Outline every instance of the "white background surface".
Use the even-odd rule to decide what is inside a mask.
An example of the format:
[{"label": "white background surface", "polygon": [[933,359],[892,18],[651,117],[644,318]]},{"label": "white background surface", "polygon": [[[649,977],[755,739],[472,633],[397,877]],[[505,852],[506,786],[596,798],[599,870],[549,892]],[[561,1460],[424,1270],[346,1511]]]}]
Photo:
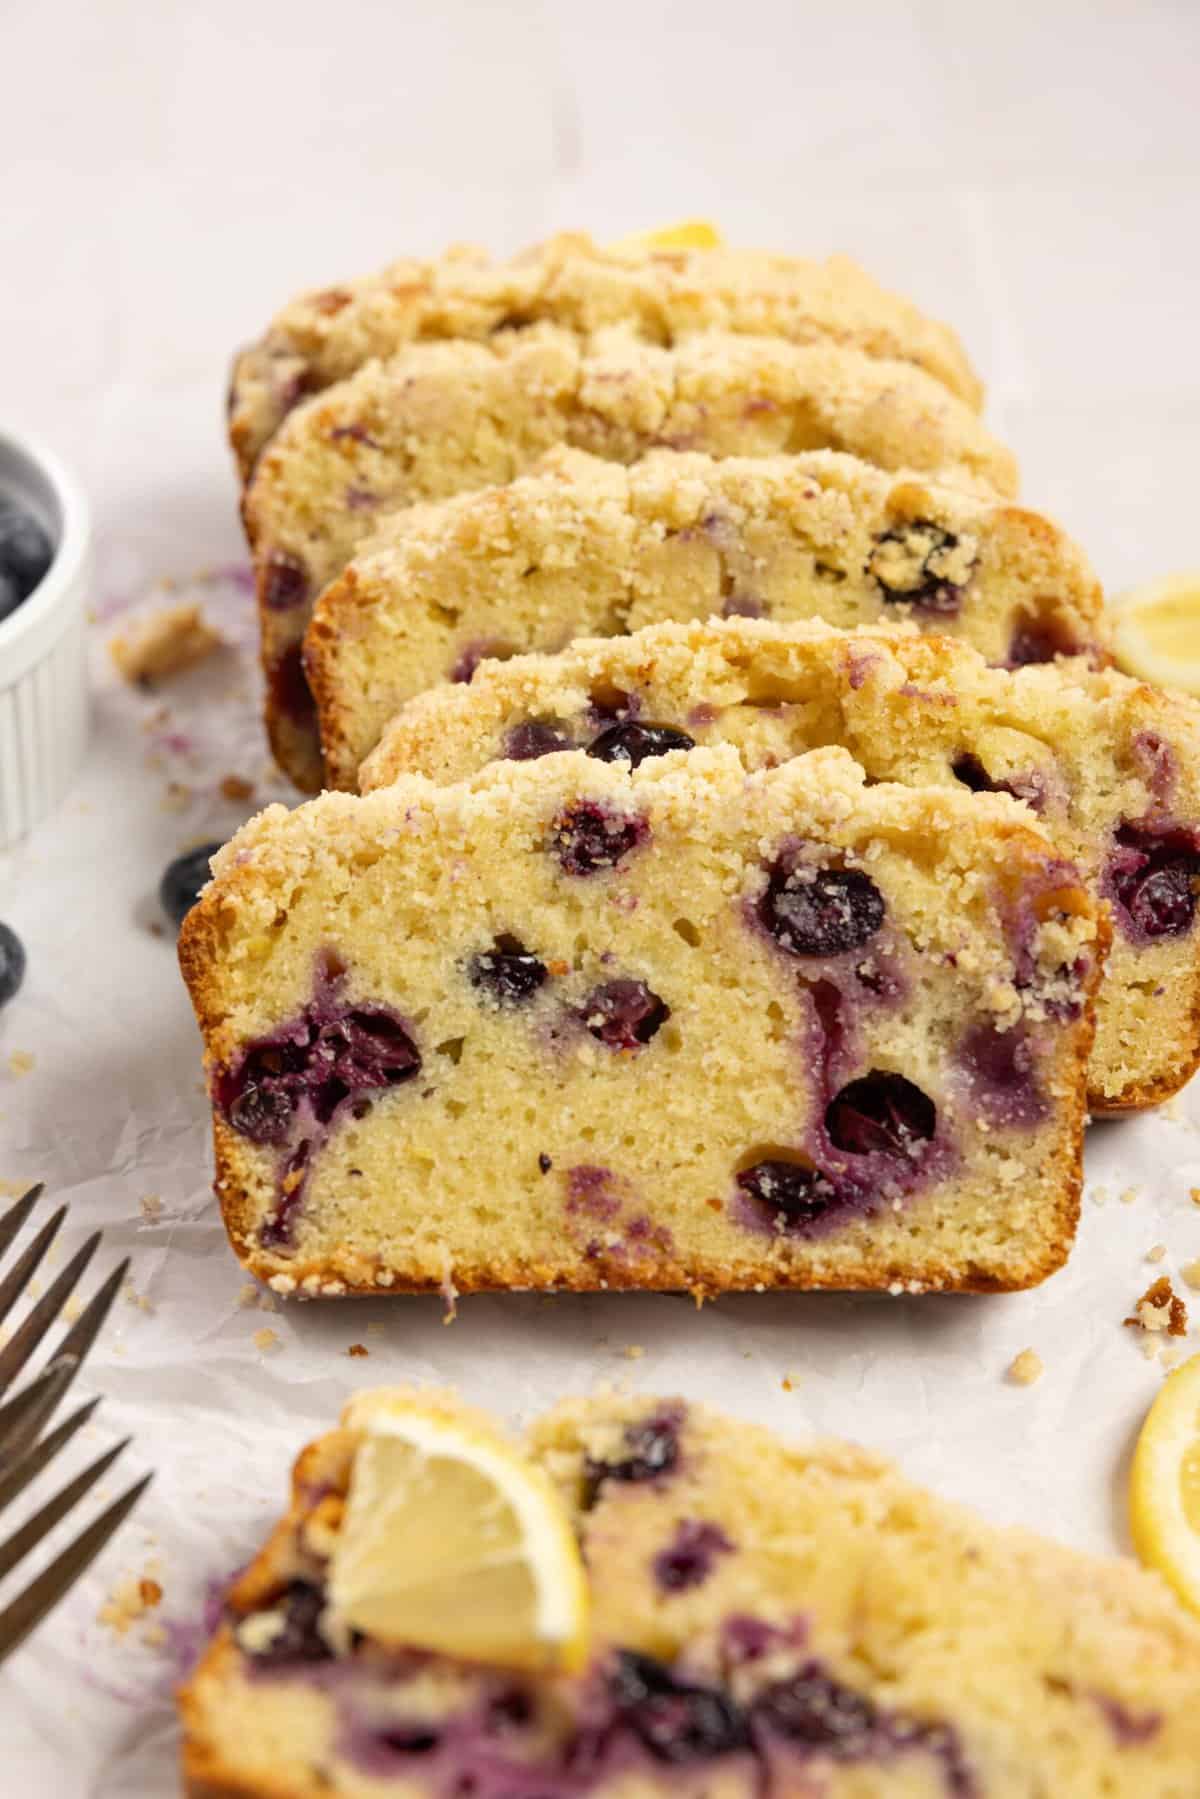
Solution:
[{"label": "white background surface", "polygon": [[[36,430],[72,461],[93,496],[100,534],[96,607],[109,620],[164,577],[187,579],[242,555],[220,413],[228,356],[292,291],[466,237],[505,251],[563,225],[610,235],[696,213],[714,216],[731,238],[817,254],[841,248],[957,326],[991,386],[990,421],[1020,453],[1027,497],[1080,535],[1109,587],[1195,563],[1200,395],[1196,113],[1200,10],[1191,0],[948,0],[808,6],[801,0],[606,0],[597,5],[207,0],[206,4],[8,0],[0,7],[0,420]],[[1123,1458],[1159,1379],[1119,1321],[1152,1275],[1143,1253],[1162,1240],[1170,1269],[1199,1255],[1200,1093],[1163,1117],[1098,1126],[1089,1144],[1089,1175],[1114,1190],[1106,1206],[1088,1203],[1072,1264],[1036,1295],[981,1300],[744,1297],[697,1312],[673,1298],[475,1299],[447,1329],[434,1301],[261,1312],[237,1307],[242,1280],[213,1213],[197,1040],[168,939],[150,933],[158,871],[182,846],[239,822],[214,783],[261,761],[247,701],[228,703],[232,661],[172,695],[188,745],[163,753],[151,703],[117,691],[98,658],[99,701],[89,770],[61,815],[0,868],[0,912],[27,941],[29,981],[0,1020],[0,1179],[43,1178],[71,1204],[70,1243],[102,1222],[108,1258],[131,1250],[142,1307],[122,1303],[88,1373],[108,1399],[90,1449],[132,1430],[128,1467],[158,1469],[151,1496],[87,1585],[0,1675],[0,1794],[103,1798],[173,1793],[172,1658],[94,1622],[105,1592],[158,1553],[167,1621],[194,1618],[206,1584],[244,1559],[282,1499],[290,1454],[358,1382],[447,1379],[514,1418],[598,1377],[707,1395],[785,1429],[839,1431],[897,1455],[911,1473],[984,1508],[1098,1549],[1122,1544]],[[1027,1344],[1044,1355],[1046,1376],[1028,1391],[1004,1384],[1004,1367]],[[219,578],[200,590],[232,628],[246,629],[245,602]],[[7,1072],[13,1050],[37,1057],[25,1079]],[[282,1347],[261,1355],[251,1338],[267,1325]],[[169,778],[187,787],[181,810],[163,804]],[[145,1194],[162,1197],[160,1222],[142,1219]]]}]

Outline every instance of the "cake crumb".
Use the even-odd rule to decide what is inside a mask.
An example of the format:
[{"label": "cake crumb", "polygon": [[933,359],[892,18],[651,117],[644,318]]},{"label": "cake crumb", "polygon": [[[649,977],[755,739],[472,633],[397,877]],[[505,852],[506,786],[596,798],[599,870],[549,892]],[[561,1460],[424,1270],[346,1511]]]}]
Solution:
[{"label": "cake crumb", "polygon": [[1194,1291],[1200,1291],[1200,1258],[1183,1265],[1180,1270],[1181,1277],[1187,1286]]},{"label": "cake crumb", "polygon": [[65,1302],[60,1313],[61,1319],[68,1324],[76,1322],[83,1312],[83,1301],[73,1293]]},{"label": "cake crumb", "polygon": [[1193,1204],[1200,1206],[1200,1187],[1192,1187],[1189,1196]]},{"label": "cake crumb", "polygon": [[353,1358],[366,1357],[369,1355],[369,1351],[364,1344],[356,1342],[348,1346],[347,1355]]},{"label": "cake crumb", "polygon": [[133,1624],[159,1605],[163,1597],[163,1589],[157,1580],[143,1574],[125,1576],[113,1589],[97,1614],[98,1622],[120,1637],[125,1636]]},{"label": "cake crumb", "polygon": [[1137,1302],[1132,1315],[1125,1318],[1124,1325],[1151,1333],[1165,1333],[1174,1337],[1186,1335],[1188,1326],[1187,1304],[1174,1292],[1169,1276],[1161,1276],[1146,1291]]},{"label": "cake crumb", "polygon": [[160,1196],[156,1194],[147,1194],[140,1200],[140,1208],[144,1219],[149,1223],[156,1223],[161,1219],[163,1211],[163,1202]]},{"label": "cake crumb", "polygon": [[253,800],[255,793],[255,784],[236,774],[226,774],[219,783],[219,791],[224,798],[233,803],[247,803]]},{"label": "cake crumb", "polygon": [[155,1622],[145,1627],[141,1634],[141,1640],[148,1647],[155,1649],[161,1649],[166,1647],[168,1640],[168,1634],[165,1627],[160,1623]]},{"label": "cake crumb", "polygon": [[1145,1260],[1151,1263],[1161,1262],[1165,1258],[1167,1251],[1167,1246],[1160,1242],[1153,1245],[1146,1253]]},{"label": "cake crumb", "polygon": [[1008,1379],[1014,1384],[1021,1386],[1029,1386],[1038,1381],[1044,1372],[1044,1362],[1038,1353],[1031,1348],[1027,1348],[1014,1357],[1006,1372]]},{"label": "cake crumb", "polygon": [[197,602],[166,607],[133,624],[129,630],[114,637],[109,646],[111,658],[119,673],[130,684],[146,686],[198,664],[221,646],[221,637],[206,623]]},{"label": "cake crumb", "polygon": [[784,1391],[790,1393],[798,1389],[801,1383],[801,1376],[793,1372],[789,1372],[782,1377],[781,1386]]},{"label": "cake crumb", "polygon": [[1129,1205],[1135,1203],[1140,1196],[1140,1189],[1131,1186],[1123,1190],[1120,1195],[1120,1202],[1125,1205]]},{"label": "cake crumb", "polygon": [[123,1291],[123,1297],[128,1304],[137,1308],[147,1314],[153,1315],[157,1309],[147,1293],[139,1293],[133,1285],[132,1281],[126,1281]]},{"label": "cake crumb", "polygon": [[626,1359],[635,1360],[644,1357],[645,1351],[643,1346],[636,1344],[630,1344],[625,1347],[623,1353]]},{"label": "cake crumb", "polygon": [[11,1074],[16,1078],[22,1078],[32,1072],[35,1066],[35,1056],[28,1051],[13,1050],[8,1057],[8,1067]]},{"label": "cake crumb", "polygon": [[276,1331],[269,1327],[262,1327],[253,1334],[252,1342],[259,1352],[265,1354],[273,1351],[281,1347],[281,1341]]},{"label": "cake crumb", "polygon": [[242,1285],[239,1290],[237,1302],[240,1309],[250,1309],[257,1305],[259,1293],[259,1288],[256,1282],[248,1281]]},{"label": "cake crumb", "polygon": [[15,1198],[23,1196],[34,1183],[30,1182],[22,1182],[0,1179],[0,1198]]},{"label": "cake crumb", "polygon": [[1101,1207],[1107,1203],[1111,1196],[1110,1188],[1103,1185],[1097,1185],[1089,1190],[1089,1196],[1094,1204]]}]

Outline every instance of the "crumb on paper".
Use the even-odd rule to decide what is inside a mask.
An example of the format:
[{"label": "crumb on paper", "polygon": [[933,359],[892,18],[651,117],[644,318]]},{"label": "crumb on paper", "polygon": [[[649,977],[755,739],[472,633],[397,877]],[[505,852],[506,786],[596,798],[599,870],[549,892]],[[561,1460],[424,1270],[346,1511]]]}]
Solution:
[{"label": "crumb on paper", "polygon": [[141,1641],[148,1647],[154,1649],[161,1649],[166,1647],[168,1642],[168,1634],[165,1627],[160,1623],[155,1622],[146,1626],[141,1633]]},{"label": "crumb on paper", "polygon": [[191,803],[193,796],[193,789],[186,784],[171,779],[165,788],[162,801],[163,809],[169,812],[178,813],[185,811]]},{"label": "crumb on paper", "polygon": [[1123,1190],[1120,1195],[1120,1202],[1124,1205],[1130,1205],[1136,1202],[1140,1196],[1140,1189],[1131,1186]]},{"label": "crumb on paper", "polygon": [[255,793],[255,784],[236,774],[226,774],[219,783],[219,791],[225,799],[233,803],[247,803],[253,800]]},{"label": "crumb on paper", "polygon": [[349,1357],[356,1358],[367,1357],[370,1352],[364,1344],[356,1342],[349,1345],[346,1352]]},{"label": "crumb on paper", "polygon": [[1189,1197],[1194,1205],[1200,1206],[1200,1187],[1191,1187]]},{"label": "crumb on paper", "polygon": [[1200,1257],[1181,1266],[1180,1273],[1183,1280],[1188,1287],[1194,1291],[1200,1291]]},{"label": "crumb on paper", "polygon": [[252,1340],[258,1352],[265,1354],[276,1350],[281,1347],[281,1340],[275,1330],[270,1327],[265,1326],[254,1332]]},{"label": "crumb on paper", "polygon": [[11,1074],[16,1078],[23,1078],[32,1072],[36,1064],[35,1056],[31,1052],[18,1050],[13,1050],[8,1057],[8,1067]]},{"label": "crumb on paper", "polygon": [[643,1346],[638,1344],[629,1344],[624,1349],[623,1354],[626,1359],[633,1360],[641,1359],[645,1354],[645,1350]]},{"label": "crumb on paper", "polygon": [[1033,1348],[1027,1348],[1016,1355],[1006,1371],[1006,1377],[1012,1383],[1019,1386],[1030,1386],[1039,1380],[1044,1373],[1045,1365],[1039,1354]]},{"label": "crumb on paper", "polygon": [[0,1179],[0,1199],[22,1197],[34,1183],[30,1182]]},{"label": "crumb on paper", "polygon": [[147,1314],[153,1314],[157,1309],[147,1293],[137,1291],[133,1284],[132,1280],[127,1280],[123,1289],[123,1296],[126,1302]]},{"label": "crumb on paper", "polygon": [[801,1383],[801,1376],[793,1372],[789,1372],[782,1377],[781,1383],[782,1389],[786,1392],[790,1393],[796,1390]]},{"label": "crumb on paper", "polygon": [[163,1211],[163,1202],[160,1196],[156,1194],[148,1194],[143,1196],[140,1202],[140,1208],[144,1220],[149,1223],[157,1223],[161,1218]]},{"label": "crumb on paper", "polygon": [[1152,1263],[1162,1262],[1167,1253],[1167,1246],[1161,1242],[1157,1242],[1146,1252],[1145,1261]]},{"label": "crumb on paper", "polygon": [[162,608],[113,638],[109,646],[112,660],[121,676],[131,684],[146,686],[192,667],[204,660],[220,647],[222,640],[203,618],[199,603],[186,603]]},{"label": "crumb on paper", "polygon": [[1089,1197],[1096,1206],[1103,1207],[1111,1197],[1110,1189],[1103,1185],[1097,1185],[1089,1189]]},{"label": "crumb on paper", "polygon": [[158,1606],[163,1598],[163,1589],[156,1579],[144,1574],[127,1576],[117,1583],[97,1614],[98,1622],[119,1636],[124,1637],[132,1625]]},{"label": "crumb on paper", "polygon": [[84,1308],[82,1299],[73,1294],[65,1301],[60,1313],[62,1320],[68,1324],[73,1323],[81,1316]]},{"label": "crumb on paper", "polygon": [[1169,1276],[1162,1276],[1149,1287],[1136,1304],[1133,1314],[1125,1318],[1124,1325],[1150,1333],[1165,1333],[1174,1337],[1187,1335],[1188,1319],[1186,1302],[1174,1293]]}]

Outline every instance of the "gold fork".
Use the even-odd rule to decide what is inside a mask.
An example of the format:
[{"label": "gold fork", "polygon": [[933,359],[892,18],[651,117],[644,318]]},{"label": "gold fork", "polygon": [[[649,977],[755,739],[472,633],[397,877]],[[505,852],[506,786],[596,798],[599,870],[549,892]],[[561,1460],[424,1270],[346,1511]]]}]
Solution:
[{"label": "gold fork", "polygon": [[[93,1416],[100,1398],[88,1401],[44,1437],[40,1434],[70,1387],[103,1324],[129,1270],[128,1257],[113,1271],[66,1333],[49,1363],[12,1398],[4,1397],[51,1328],[99,1247],[101,1233],[91,1235],[29,1312],[0,1355],[0,1513],[12,1504]],[[139,1500],[153,1477],[149,1473],[122,1494],[0,1611],[0,1663],[5,1660],[82,1575]],[[0,1582],[67,1516],[111,1467],[132,1439],[126,1437],[75,1476],[0,1544]],[[25,1293],[64,1221],[67,1209],[64,1205],[46,1222],[0,1283],[0,1323]],[[6,1254],[31,1214],[44,1188],[38,1183],[0,1217],[0,1259]]]}]

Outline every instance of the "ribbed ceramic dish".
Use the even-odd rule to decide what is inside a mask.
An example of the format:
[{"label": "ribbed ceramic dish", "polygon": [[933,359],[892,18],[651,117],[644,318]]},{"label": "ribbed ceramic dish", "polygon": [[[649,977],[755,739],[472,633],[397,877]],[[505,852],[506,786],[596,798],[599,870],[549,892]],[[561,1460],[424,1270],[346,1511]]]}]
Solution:
[{"label": "ribbed ceramic dish", "polygon": [[35,591],[0,624],[0,851],[12,847],[58,804],[80,766],[88,733],[88,696],[85,651],[85,606],[89,576],[91,531],[88,505],[78,485],[56,456],[29,438],[0,431],[0,493],[17,501],[41,522],[56,549],[51,567]]}]

